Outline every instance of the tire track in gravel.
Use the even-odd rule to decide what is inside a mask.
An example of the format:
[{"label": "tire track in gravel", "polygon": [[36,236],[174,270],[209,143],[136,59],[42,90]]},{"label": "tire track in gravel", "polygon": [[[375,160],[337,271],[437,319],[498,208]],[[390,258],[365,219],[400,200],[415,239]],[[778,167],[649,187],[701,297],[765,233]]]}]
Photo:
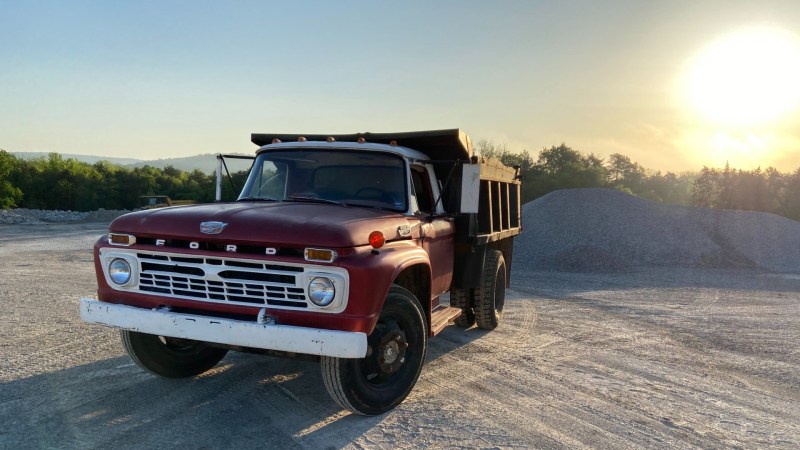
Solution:
[{"label": "tire track in gravel", "polygon": [[[120,391],[120,395],[140,392],[144,389],[157,391],[158,396],[148,395],[142,403],[136,403],[114,413],[119,420],[109,428],[105,423],[95,429],[87,429],[89,436],[104,429],[110,433],[109,439],[100,443],[118,448],[141,448],[142,443],[154,448],[170,448],[185,442],[198,442],[197,435],[204,428],[215,429],[214,425],[218,420],[227,418],[226,414],[235,411],[237,416],[244,417],[241,410],[247,399],[253,395],[263,374],[248,364],[243,367],[227,365],[224,363],[199,377],[183,380],[165,380],[151,375],[134,366],[129,370],[141,372],[140,382],[130,384]],[[202,418],[200,422],[192,414],[199,407],[203,408]],[[137,420],[125,420],[131,415]],[[152,402],[154,397],[158,398],[158,402]],[[268,428],[270,424],[264,423],[264,428]]]},{"label": "tire track in gravel", "polygon": [[[0,295],[3,308],[0,312],[4,325],[0,333],[3,339],[0,345],[0,383],[74,366],[91,360],[92,355],[111,353],[115,345],[107,339],[111,330],[92,327],[83,324],[78,317],[78,297],[93,293],[93,286],[85,284],[93,282],[91,255],[82,242],[65,242],[59,250],[54,250],[43,256],[27,251],[15,252],[4,258],[0,258],[0,272],[7,275],[0,283],[4,288]],[[80,263],[60,264],[63,258],[81,257]],[[64,282],[58,282],[58,289],[54,289],[54,274]],[[58,272],[53,272],[51,266],[59,266]],[[42,242],[43,247],[58,247]],[[94,339],[86,337],[90,333],[95,335]],[[82,260],[88,255],[88,260]]]},{"label": "tire track in gravel", "polygon": [[[523,354],[518,354],[505,347],[488,354],[471,352],[467,348],[464,353],[449,356],[436,368],[440,373],[430,374],[437,379],[436,390],[427,394],[447,396],[447,392],[460,392],[464,390],[480,394],[469,400],[476,403],[470,408],[481,412],[472,420],[497,425],[528,445],[551,441],[570,447],[580,447],[588,445],[588,441],[584,442],[564,435],[563,430],[568,429],[573,432],[581,428],[593,435],[604,435],[603,441],[615,446],[631,445],[626,439],[621,439],[617,434],[602,430],[609,428],[607,423],[595,424],[596,419],[577,410],[565,412],[563,402],[574,394],[574,387],[549,379],[534,361],[522,359]],[[445,378],[454,365],[458,378]],[[519,429],[519,423],[532,423],[536,424],[528,429]],[[556,412],[553,405],[557,405],[560,412]],[[446,380],[445,385],[440,384],[442,379]],[[492,445],[504,445],[495,441]],[[605,409],[605,404],[598,409]]]},{"label": "tire track in gravel", "polygon": [[[605,349],[598,355],[587,355],[586,362],[569,358],[537,377],[535,383],[547,385],[540,391],[549,399],[557,401],[570,398],[593,399],[582,409],[569,414],[574,420],[572,430],[580,423],[588,429],[613,430],[620,416],[629,416],[635,411],[634,426],[627,429],[618,428],[614,434],[621,442],[603,432],[602,441],[618,445],[654,445],[679,441],[684,445],[703,445],[697,433],[712,435],[718,432],[714,427],[703,427],[703,417],[699,416],[684,420],[663,416],[664,403],[686,411],[701,411],[703,403],[709,398],[722,408],[722,414],[735,414],[741,410],[762,412],[766,417],[757,420],[767,428],[776,426],[774,418],[781,417],[784,411],[796,408],[796,403],[789,401],[767,409],[760,407],[770,396],[761,392],[754,392],[742,399],[737,399],[737,392],[731,389],[719,390],[716,379],[712,385],[704,374],[695,375],[663,363],[633,358],[632,362],[625,346],[617,349],[615,340],[607,337],[614,334],[630,334],[626,327],[632,327],[634,333],[642,333],[636,321],[627,324],[612,317],[599,320],[594,313],[592,328],[597,336],[591,341],[584,332],[570,337],[572,342],[588,341],[593,348]],[[510,346],[494,350],[497,357],[494,365],[486,363],[482,357],[487,348],[494,348],[494,339],[483,339],[502,335],[491,333],[480,339],[484,351],[475,351],[475,342],[453,350],[441,357],[442,363],[430,366],[435,370],[437,365],[444,372],[454,365],[463,365],[455,370],[460,375],[443,386],[436,385],[443,391],[459,391],[476,383],[484,388],[488,385],[491,394],[483,411],[488,411],[494,398],[513,392],[518,383],[531,379],[520,366],[525,362],[525,353],[517,354],[521,349],[523,353],[541,346],[533,345],[514,348]],[[783,438],[775,440],[750,432],[751,439],[742,442],[725,437],[726,442],[761,445],[795,443],[790,438],[797,429],[783,428]],[[560,367],[583,375],[581,380],[566,383],[552,376]],[[626,392],[657,393],[666,391],[670,394],[649,402],[637,396],[629,397]],[[491,373],[490,382],[482,382],[478,373]],[[691,354],[693,350],[684,345],[681,351]],[[525,404],[514,403],[512,408],[525,408]],[[624,387],[632,384],[639,387],[627,391]],[[523,391],[509,397],[516,398],[527,394]],[[661,433],[654,433],[653,428],[667,430]],[[598,379],[603,382],[602,388],[597,388]],[[663,373],[662,377],[653,377],[653,373]],[[549,436],[563,443],[558,436]],[[477,369],[483,364],[485,371]],[[605,324],[598,329],[598,322]],[[529,408],[533,414],[536,408]],[[537,429],[548,428],[540,425]]]},{"label": "tire track in gravel", "polygon": [[[539,424],[535,431],[528,429],[519,430],[518,424],[527,422],[544,406],[539,399],[532,399],[524,381],[526,376],[524,368],[531,366],[529,357],[531,350],[552,344],[552,340],[541,342],[535,337],[533,329],[537,316],[529,299],[520,300],[517,294],[507,297],[507,309],[500,327],[491,332],[473,330],[446,332],[432,342],[432,352],[439,355],[425,366],[419,385],[407,400],[412,405],[421,400],[423,405],[430,406],[431,398],[444,403],[436,408],[460,412],[460,417],[447,427],[455,432],[445,434],[445,440],[433,439],[427,443],[435,446],[454,442],[467,446],[483,445],[507,447],[527,447],[535,443],[538,447],[545,443],[574,446],[581,446],[579,441],[569,438],[557,429]],[[478,338],[464,345],[461,336],[469,333],[480,334]],[[465,409],[464,398],[459,394],[466,391],[474,395],[466,401],[471,405]],[[467,440],[452,440],[460,435],[471,437]],[[507,431],[498,435],[497,428]],[[441,347],[446,347],[444,354]]]},{"label": "tire track in gravel", "polygon": [[[102,335],[95,341],[87,346],[87,335],[76,335],[71,333],[69,338],[56,345],[41,349],[31,353],[12,356],[0,362],[0,382],[8,382],[19,379],[56,371],[75,366],[90,360],[97,355],[105,355],[119,353],[119,345],[114,339],[103,339]],[[93,336],[93,340],[99,336]]]}]

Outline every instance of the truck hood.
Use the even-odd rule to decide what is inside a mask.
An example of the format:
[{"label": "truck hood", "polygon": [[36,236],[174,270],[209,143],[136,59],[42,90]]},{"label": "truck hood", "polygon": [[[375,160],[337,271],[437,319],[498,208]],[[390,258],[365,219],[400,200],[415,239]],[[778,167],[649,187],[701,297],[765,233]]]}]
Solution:
[{"label": "truck hood", "polygon": [[[226,203],[153,209],[127,214],[116,219],[109,226],[109,232],[121,233],[160,238],[183,238],[189,240],[216,241],[230,243],[268,243],[290,245],[340,248],[367,245],[369,234],[373,231],[381,231],[388,241],[399,238],[398,227],[409,224],[409,220],[402,214],[362,207],[293,202],[278,202],[274,203]],[[219,234],[203,234],[200,230],[200,223],[215,221],[227,224]]]}]

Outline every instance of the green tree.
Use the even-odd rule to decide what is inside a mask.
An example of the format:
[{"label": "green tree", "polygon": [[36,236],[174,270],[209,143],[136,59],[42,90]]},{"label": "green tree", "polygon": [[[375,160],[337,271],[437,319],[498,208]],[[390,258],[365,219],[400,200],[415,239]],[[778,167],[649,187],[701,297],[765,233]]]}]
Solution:
[{"label": "green tree", "polygon": [[538,159],[536,164],[543,173],[550,174],[555,174],[571,172],[575,172],[580,170],[588,165],[584,157],[577,151],[569,147],[563,143],[559,146],[553,146],[548,149],[543,149],[539,154]]},{"label": "green tree", "polygon": [[96,175],[97,184],[93,187],[96,194],[96,198],[97,208],[114,209],[125,209],[122,192],[125,188],[120,182],[120,173],[127,170],[119,166],[104,160],[96,162],[92,167]]},{"label": "green tree", "polygon": [[736,174],[735,170],[731,171],[729,164],[726,162],[725,168],[720,173],[716,180],[716,199],[712,204],[714,207],[722,209],[735,209],[735,201],[734,197],[735,193],[734,188]]},{"label": "green tree", "polygon": [[692,185],[691,191],[692,199],[692,205],[700,207],[713,207],[717,199],[717,187],[719,175],[717,171],[704,166]]},{"label": "green tree", "polygon": [[692,184],[697,177],[697,174],[688,172],[677,175],[671,172],[666,172],[663,176],[659,170],[658,172],[649,172],[638,191],[632,193],[643,198],[664,203],[683,205],[690,205],[692,202]]},{"label": "green tree", "polygon": [[0,209],[6,209],[17,206],[17,204],[23,197],[23,192],[11,182],[12,173],[16,171],[18,163],[17,158],[10,154],[4,150],[0,149]]},{"label": "green tree", "polygon": [[784,177],[784,184],[783,197],[781,198],[780,213],[786,217],[796,220],[800,220],[800,167],[791,174]]},{"label": "green tree", "polygon": [[540,151],[536,162],[531,168],[523,186],[523,201],[527,195],[531,199],[536,198],[559,189],[576,188],[607,187],[608,172],[601,159],[592,154],[585,156],[564,144]]},{"label": "green tree", "polygon": [[627,156],[617,153],[610,155],[608,165],[608,172],[609,182],[612,186],[620,188],[625,188],[633,192],[641,191],[644,183],[647,177],[646,170],[640,165],[634,162]]},{"label": "green tree", "polygon": [[734,177],[734,185],[732,197],[732,208],[742,210],[769,212],[777,212],[779,208],[779,203],[777,199],[771,196],[767,181],[767,176],[760,168],[750,171],[738,171]]}]

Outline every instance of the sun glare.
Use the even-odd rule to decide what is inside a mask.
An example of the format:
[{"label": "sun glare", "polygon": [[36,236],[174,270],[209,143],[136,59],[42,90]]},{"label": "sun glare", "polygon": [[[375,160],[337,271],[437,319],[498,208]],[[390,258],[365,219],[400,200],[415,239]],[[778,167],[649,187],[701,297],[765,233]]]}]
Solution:
[{"label": "sun glare", "polygon": [[704,48],[692,59],[685,81],[685,95],[693,109],[715,124],[729,126],[760,126],[778,121],[800,106],[800,38],[794,34],[775,28],[759,27],[744,30],[720,37]]}]

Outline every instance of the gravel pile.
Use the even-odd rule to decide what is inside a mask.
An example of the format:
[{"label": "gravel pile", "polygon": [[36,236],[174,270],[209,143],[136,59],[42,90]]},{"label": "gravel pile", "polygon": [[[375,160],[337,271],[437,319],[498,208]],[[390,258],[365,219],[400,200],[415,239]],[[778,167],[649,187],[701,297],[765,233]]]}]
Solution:
[{"label": "gravel pile", "polygon": [[575,189],[554,192],[522,206],[524,233],[516,239],[514,265],[516,269],[588,272],[611,272],[628,270],[635,267],[739,268],[757,268],[779,272],[800,272],[800,223],[773,214],[741,211],[717,210],[659,204],[610,189]]},{"label": "gravel pile", "polygon": [[123,210],[108,210],[102,209],[90,212],[61,211],[28,209],[12,209],[10,210],[0,210],[0,224],[33,224],[56,223],[95,222],[109,222],[117,217],[131,211]]}]

